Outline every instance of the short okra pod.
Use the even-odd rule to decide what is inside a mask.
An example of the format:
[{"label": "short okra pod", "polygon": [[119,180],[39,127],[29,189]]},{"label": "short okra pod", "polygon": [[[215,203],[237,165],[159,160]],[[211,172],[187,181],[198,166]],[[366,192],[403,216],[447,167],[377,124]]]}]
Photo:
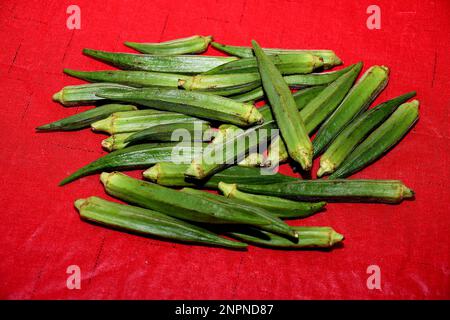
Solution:
[{"label": "short okra pod", "polygon": [[194,35],[194,36],[156,43],[146,43],[130,42],[128,41],[124,42],[125,45],[138,51],[142,53],[157,55],[173,55],[190,54],[201,53],[207,50],[209,44],[212,40],[212,36],[206,36]]},{"label": "short okra pod", "polygon": [[94,108],[62,119],[48,124],[42,125],[36,128],[37,130],[42,131],[65,131],[82,129],[88,127],[93,123],[99,120],[106,118],[112,114],[116,112],[137,110],[137,107],[132,105],[114,104],[105,104],[105,105]]},{"label": "short okra pod", "polygon": [[279,72],[271,61],[255,41],[252,41],[254,50],[257,60],[263,86],[266,92],[276,121],[281,133],[282,138],[286,144],[289,155],[296,161],[299,162],[304,170],[309,170],[312,164],[312,153],[313,155],[312,145],[302,119],[298,113],[295,101],[286,83]]},{"label": "short okra pod", "polygon": [[86,199],[79,199],[75,201],[75,207],[77,208],[82,219],[115,228],[140,234],[155,236],[167,239],[199,244],[203,244],[233,248],[244,248],[247,246],[242,243],[225,239],[207,230],[178,219],[168,216],[159,212],[134,206],[121,204],[109,201],[96,197],[90,197]]},{"label": "short okra pod", "polygon": [[414,125],[417,121],[419,117],[419,104],[418,100],[413,100],[398,107],[396,111],[381,125],[374,131],[358,146],[354,150],[344,161],[342,165],[330,176],[330,179],[338,179],[347,177],[365,167],[375,161],[382,155],[389,151],[393,146],[401,140]]},{"label": "short okra pod", "polygon": [[171,73],[192,74],[202,73],[225,63],[236,60],[238,59],[234,57],[218,57],[199,55],[172,55],[174,56],[160,55],[136,54],[110,52],[88,49],[83,49],[83,53],[86,55],[107,63],[120,69],[129,70],[163,72]]},{"label": "short okra pod", "polygon": [[318,177],[320,177],[325,174],[329,174],[333,172],[343,163],[345,158],[349,155],[364,138],[390,116],[400,104],[404,103],[415,95],[414,91],[385,102],[365,112],[359,116],[346,127],[334,140],[320,159],[320,167],[317,173]]}]

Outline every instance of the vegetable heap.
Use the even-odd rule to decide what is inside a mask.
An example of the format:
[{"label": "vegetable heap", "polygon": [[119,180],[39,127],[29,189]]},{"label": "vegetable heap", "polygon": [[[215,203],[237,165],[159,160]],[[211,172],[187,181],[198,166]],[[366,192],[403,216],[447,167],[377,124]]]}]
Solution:
[{"label": "vegetable heap", "polygon": [[[211,36],[194,36],[160,43],[124,43],[140,54],[108,52],[84,48],[84,54],[116,67],[121,70],[91,71],[63,70],[67,74],[91,83],[65,87],[52,98],[65,106],[93,105],[97,107],[39,127],[37,131],[66,131],[83,129],[90,126],[93,130],[110,134],[101,144],[110,153],[81,168],[60,182],[61,186],[84,176],[99,173],[106,193],[129,204],[120,204],[93,196],[75,201],[75,205],[83,219],[115,228],[165,239],[239,249],[246,248],[247,244],[275,248],[330,248],[343,241],[343,236],[330,227],[289,226],[285,219],[305,218],[323,210],[327,201],[397,203],[414,197],[414,192],[398,180],[377,180],[345,179],[376,161],[400,141],[417,121],[419,102],[411,99],[416,92],[406,93],[368,109],[387,84],[390,70],[384,66],[372,66],[357,80],[363,66],[361,62],[333,71],[321,72],[342,64],[340,58],[331,50],[262,49],[255,40],[250,48],[214,43]],[[281,174],[273,170],[279,163],[288,162],[308,172],[317,156],[321,161],[316,177],[329,176],[325,179],[302,179]],[[143,180],[136,179],[117,171],[144,168]],[[210,45],[230,56],[194,55],[206,51]],[[265,98],[267,104],[258,108],[254,103]],[[218,190],[218,194],[203,191],[199,189]]]}]

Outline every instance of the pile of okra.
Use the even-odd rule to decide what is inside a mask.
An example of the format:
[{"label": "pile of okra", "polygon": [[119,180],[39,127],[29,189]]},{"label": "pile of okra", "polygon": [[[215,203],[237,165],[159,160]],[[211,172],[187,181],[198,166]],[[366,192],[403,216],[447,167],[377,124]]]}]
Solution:
[{"label": "pile of okra", "polygon": [[[110,134],[101,144],[109,153],[76,171],[60,182],[61,186],[85,176],[98,173],[107,194],[124,202],[114,202],[94,196],[76,200],[75,205],[82,219],[114,228],[164,239],[212,246],[242,249],[248,244],[272,248],[330,248],[342,242],[344,236],[328,226],[290,226],[285,220],[305,218],[323,210],[327,202],[369,202],[394,204],[414,197],[414,192],[398,180],[346,179],[381,157],[401,140],[418,119],[418,100],[407,101],[416,95],[414,91],[403,94],[374,106],[370,106],[387,84],[390,70],[385,66],[372,65],[358,78],[363,66],[361,62],[329,71],[343,62],[332,50],[264,49],[254,40],[250,46],[232,46],[214,42],[211,36],[193,36],[159,43],[124,42],[139,53],[123,53],[84,49],[84,54],[113,66],[119,70],[91,71],[63,70],[66,74],[90,82],[82,85],[66,86],[52,97],[65,107],[91,105],[95,107],[66,118],[38,127],[37,131],[71,131],[90,127],[95,131]],[[321,158],[316,179],[287,176],[276,171],[278,163],[288,163],[310,176],[310,172],[314,158]],[[119,171],[145,168],[142,181]],[[210,45],[228,56],[201,55]],[[175,132],[187,133],[181,143]],[[255,103],[264,99],[265,105],[257,107]]]}]

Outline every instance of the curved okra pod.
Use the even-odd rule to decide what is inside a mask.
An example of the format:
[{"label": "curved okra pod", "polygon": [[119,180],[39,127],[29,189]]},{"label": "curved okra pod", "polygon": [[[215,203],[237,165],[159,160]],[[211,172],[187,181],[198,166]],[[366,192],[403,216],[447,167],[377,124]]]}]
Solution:
[{"label": "curved okra pod", "polygon": [[389,69],[384,66],[373,66],[367,70],[361,78],[357,82],[330,117],[322,124],[313,142],[314,152],[314,156],[320,155],[332,141],[354,118],[367,109],[372,102],[385,87],[388,81]]},{"label": "curved okra pod", "polygon": [[326,151],[320,158],[320,167],[317,173],[318,177],[334,172],[344,161],[344,160],[368,134],[376,128],[392,114],[399,105],[405,102],[414,96],[415,92],[413,91],[385,102],[365,112],[358,117],[347,126],[336,138],[331,144]]},{"label": "curved okra pod", "polygon": [[212,40],[212,36],[206,36],[194,35],[194,36],[183,38],[157,43],[144,43],[130,42],[128,41],[124,42],[125,45],[138,51],[142,53],[157,55],[175,55],[188,54],[201,53],[207,50],[209,44]]},{"label": "curved okra pod", "polygon": [[216,120],[234,124],[241,126],[247,126],[263,122],[262,117],[254,105],[248,104],[235,101],[224,97],[203,93],[183,90],[159,88],[142,88],[121,92],[113,90],[104,90],[100,97],[122,101],[133,102],[142,105],[160,110],[178,112],[210,120]]},{"label": "curved okra pod", "polygon": [[228,184],[221,181],[218,186],[220,191],[224,194],[225,197],[244,202],[254,206],[263,208],[269,212],[283,219],[294,218],[304,218],[318,212],[323,209],[326,204],[325,202],[318,202],[314,203],[308,202],[301,202],[265,195],[258,195],[247,193],[237,190],[236,184]]},{"label": "curved okra pod", "polygon": [[160,162],[143,172],[144,179],[145,178],[160,185],[174,187],[203,187],[213,189],[218,189],[218,183],[222,181],[228,183],[257,184],[265,184],[287,182],[295,181],[297,178],[269,171],[266,169],[261,169],[237,166],[231,166],[215,174],[200,182],[185,179],[185,175],[184,174],[190,165],[188,164],[177,164],[169,162]]},{"label": "curved okra pod", "polygon": [[151,143],[132,146],[124,149],[114,151],[100,158],[81,168],[60,182],[59,185],[62,186],[79,178],[102,171],[122,170],[144,168],[156,163],[167,161],[187,163],[195,156],[202,152],[203,145],[194,144],[192,145],[189,143],[184,145],[179,143]]},{"label": "curved okra pod", "polygon": [[123,111],[128,111],[137,110],[137,107],[132,105],[114,104],[106,104],[74,115],[73,115],[51,123],[39,126],[40,127],[35,128],[40,131],[63,131],[76,130],[88,127],[93,123],[97,121],[108,117],[113,113]]},{"label": "curved okra pod", "polygon": [[202,73],[225,63],[236,60],[238,59],[234,57],[219,57],[200,55],[175,55],[171,56],[163,55],[134,54],[128,53],[119,53],[88,49],[83,49],[83,53],[86,55],[107,63],[120,69],[129,70],[163,72],[171,73],[192,74]]},{"label": "curved okra pod", "polygon": [[286,83],[277,69],[272,62],[262,50],[256,42],[252,41],[254,50],[257,60],[263,86],[266,92],[275,118],[283,139],[286,144],[289,155],[302,166],[303,170],[309,170],[312,164],[312,153],[313,155],[312,145],[302,119],[298,113],[295,101]]},{"label": "curved okra pod", "polygon": [[408,199],[414,197],[414,192],[405,186],[401,181],[395,180],[356,180],[339,179],[335,180],[298,180],[294,182],[272,184],[268,185],[251,185],[237,184],[237,189],[246,192],[265,195],[275,196],[299,200],[314,200],[340,202],[370,202],[399,203],[404,199]]},{"label": "curved okra pod", "polygon": [[298,233],[298,241],[293,241],[270,232],[259,230],[252,228],[243,228],[234,231],[228,232],[226,234],[238,240],[258,246],[273,248],[286,248],[290,249],[315,248],[330,248],[341,242],[344,238],[344,235],[338,233],[330,227],[298,226],[292,227]]},{"label": "curved okra pod", "polygon": [[245,248],[247,245],[240,242],[232,241],[218,236],[210,231],[188,223],[182,220],[171,217],[156,211],[142,208],[134,206],[121,204],[109,201],[94,196],[86,199],[79,199],[75,201],[75,207],[77,208],[82,219],[111,227],[136,233],[160,237],[166,239],[181,241],[191,243],[204,244],[232,248]]},{"label": "curved okra pod", "polygon": [[[269,55],[278,54],[294,54],[309,53],[318,57],[322,58],[325,70],[341,64],[342,64],[341,59],[331,50],[320,50],[315,49],[311,50],[297,49],[289,49],[267,48],[263,48],[264,52]],[[241,46],[234,46],[221,44],[217,42],[211,42],[211,46],[219,50],[229,54],[235,56],[243,58],[252,57],[254,53],[251,47]]]},{"label": "curved okra pod", "polygon": [[419,116],[419,103],[416,99],[398,107],[396,111],[380,126],[374,131],[345,159],[343,163],[329,178],[332,179],[345,178],[358,171],[375,161],[382,155],[389,151],[397,142],[399,142],[416,122]]}]

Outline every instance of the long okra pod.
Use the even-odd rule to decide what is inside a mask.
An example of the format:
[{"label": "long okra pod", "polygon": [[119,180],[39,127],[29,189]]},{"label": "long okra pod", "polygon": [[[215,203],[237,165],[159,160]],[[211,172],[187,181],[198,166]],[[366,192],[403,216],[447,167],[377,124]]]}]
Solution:
[{"label": "long okra pod", "polygon": [[373,66],[366,71],[364,75],[360,78],[331,116],[322,124],[313,142],[314,152],[314,156],[321,154],[329,144],[354,118],[367,109],[370,104],[386,86],[388,81],[389,69],[384,66]]},{"label": "long okra pod", "polygon": [[300,202],[282,198],[264,195],[258,195],[247,193],[237,190],[236,184],[228,184],[221,181],[218,186],[220,190],[226,197],[247,203],[254,206],[263,208],[273,214],[281,218],[305,218],[323,209],[326,204],[325,202]]},{"label": "long okra pod", "polygon": [[266,92],[275,118],[283,139],[286,144],[289,154],[295,161],[299,162],[304,170],[309,170],[312,164],[312,153],[313,155],[312,145],[307,133],[304,123],[298,112],[294,99],[286,83],[279,72],[271,61],[255,41],[252,41],[255,54],[257,59],[263,86]]},{"label": "long okra pod", "polygon": [[58,184],[61,186],[85,176],[102,171],[122,170],[144,168],[159,162],[169,161],[187,163],[195,156],[202,152],[203,146],[197,144],[191,145],[190,143],[186,144],[174,143],[151,143],[132,146],[112,152],[100,158],[81,168],[63,180]]},{"label": "long okra pod", "polygon": [[168,162],[160,162],[143,172],[143,176],[147,179],[151,181],[164,186],[179,187],[194,187],[194,186],[214,189],[218,189],[218,183],[222,181],[228,183],[257,184],[265,184],[287,182],[295,181],[297,178],[273,172],[266,169],[261,169],[236,166],[232,166],[221,171],[213,175],[202,181],[193,181],[185,179],[185,175],[184,174],[189,167],[189,164],[179,164]]},{"label": "long okra pod", "polygon": [[158,55],[175,55],[188,54],[201,53],[207,50],[209,44],[212,40],[212,36],[206,36],[194,35],[194,36],[183,38],[157,43],[144,43],[130,42],[128,41],[124,42],[125,45],[138,51],[142,53]]},{"label": "long okra pod", "polygon": [[343,164],[330,176],[330,179],[344,178],[360,170],[376,160],[382,155],[389,151],[409,130],[416,122],[419,116],[419,103],[416,99],[410,102],[402,104],[385,122],[374,131],[345,159]]},{"label": "long okra pod", "polygon": [[125,205],[109,201],[96,197],[90,197],[86,199],[79,199],[75,201],[75,206],[78,210],[82,219],[111,227],[142,234],[155,236],[163,238],[191,243],[202,244],[233,248],[244,248],[247,246],[242,243],[225,239],[207,230],[188,223],[182,220],[171,217],[156,211],[129,205]]},{"label": "long okra pod", "polygon": [[175,190],[152,183],[132,178],[119,172],[108,173],[104,172],[100,177],[107,193],[122,200],[142,207],[160,212],[180,219],[204,223],[221,224],[243,224],[257,226],[270,225],[272,221],[259,215],[232,208],[203,197],[189,194]]},{"label": "long okra pod", "polygon": [[102,97],[119,101],[124,101],[131,102],[161,110],[184,113],[192,116],[231,123],[242,126],[247,126],[262,122],[262,117],[253,105],[235,101],[227,98],[204,93],[173,89],[155,88],[144,88],[142,89],[135,89],[124,92],[119,92],[112,90],[104,90],[101,95]]},{"label": "long okra pod", "polygon": [[245,228],[225,233],[234,238],[254,245],[271,248],[286,248],[291,249],[314,248],[330,248],[341,242],[344,238],[344,235],[338,233],[330,227],[298,226],[292,227],[298,233],[298,238],[295,242],[275,234],[266,231],[262,231],[252,228]]},{"label": "long okra pod", "polygon": [[237,184],[238,190],[251,193],[283,197],[298,200],[314,200],[342,202],[373,202],[398,203],[405,199],[414,197],[414,192],[405,186],[401,181],[395,180],[356,180],[338,179],[336,180],[298,180],[294,182],[272,184],[268,185],[251,185]]},{"label": "long okra pod", "polygon": [[76,130],[88,127],[93,123],[97,121],[108,117],[113,113],[123,111],[127,111],[138,110],[135,106],[131,105],[113,104],[107,104],[76,114],[51,123],[39,126],[40,127],[35,128],[40,131],[55,131],[59,130],[63,131]]},{"label": "long okra pod", "polygon": [[218,57],[198,55],[176,55],[172,56],[162,55],[135,54],[125,53],[119,53],[88,49],[83,49],[83,53],[88,56],[92,57],[124,70],[135,70],[173,73],[190,74],[195,74],[204,72],[223,64],[238,59],[234,57]]},{"label": "long okra pod", "polygon": [[415,92],[413,91],[385,102],[365,112],[358,117],[347,126],[334,140],[320,159],[320,167],[317,173],[318,177],[320,177],[325,174],[329,174],[333,172],[342,164],[344,160],[369,133],[377,127],[392,114],[399,105],[405,102],[414,96]]}]

